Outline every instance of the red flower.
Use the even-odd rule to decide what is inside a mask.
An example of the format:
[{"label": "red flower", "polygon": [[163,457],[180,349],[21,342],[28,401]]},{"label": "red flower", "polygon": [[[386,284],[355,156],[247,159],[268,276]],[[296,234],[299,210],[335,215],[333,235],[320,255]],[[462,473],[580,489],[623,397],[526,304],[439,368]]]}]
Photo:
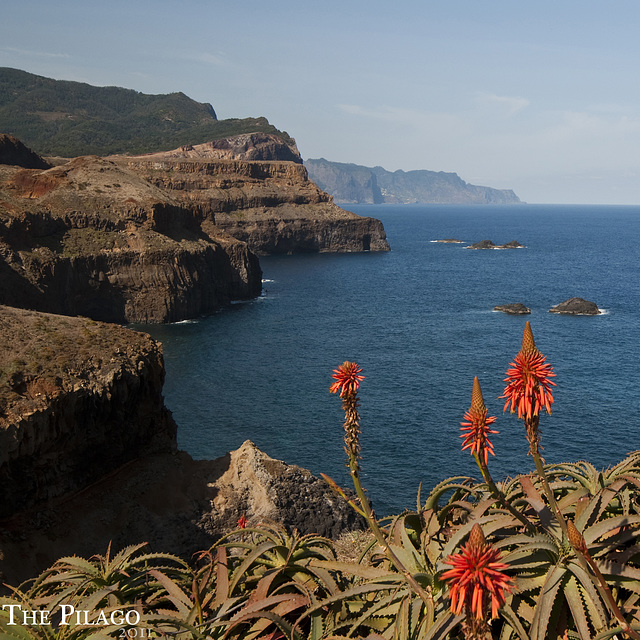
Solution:
[{"label": "red flower", "polygon": [[364,380],[364,376],[358,374],[363,370],[355,363],[346,361],[336,369],[331,377],[337,380],[330,387],[330,392],[333,393],[340,391],[340,397],[343,398],[346,396],[357,393],[361,381]]},{"label": "red flower", "polygon": [[551,414],[551,405],[554,401],[550,388],[556,384],[548,379],[555,376],[550,365],[545,363],[546,358],[536,348],[529,322],[527,320],[524,330],[522,348],[507,371],[505,381],[507,385],[501,398],[506,398],[504,409],[510,408],[511,413],[518,412],[518,418],[529,420],[538,416],[543,406]]},{"label": "red flower", "polygon": [[243,529],[247,527],[248,523],[248,519],[247,519],[245,514],[243,513],[237,521],[237,524],[238,528]]},{"label": "red flower", "polygon": [[441,576],[450,583],[451,610],[457,615],[461,613],[464,607],[468,617],[474,615],[478,619],[485,620],[485,611],[489,608],[489,597],[491,601],[491,618],[496,618],[499,608],[505,604],[505,592],[511,592],[513,588],[511,578],[501,572],[509,566],[499,561],[501,554],[486,541],[479,525],[475,524],[472,530],[467,544],[462,547],[461,553],[449,556],[444,562],[454,567]]},{"label": "red flower", "polygon": [[464,438],[462,450],[469,448],[472,455],[476,454],[482,459],[484,459],[485,466],[488,461],[488,453],[495,455],[493,446],[487,437],[491,434],[496,434],[499,432],[488,427],[496,421],[496,417],[487,417],[487,410],[484,403],[479,382],[476,376],[473,383],[472,400],[470,409],[464,415],[464,419],[468,422],[461,422],[461,431],[466,432],[459,437]]}]

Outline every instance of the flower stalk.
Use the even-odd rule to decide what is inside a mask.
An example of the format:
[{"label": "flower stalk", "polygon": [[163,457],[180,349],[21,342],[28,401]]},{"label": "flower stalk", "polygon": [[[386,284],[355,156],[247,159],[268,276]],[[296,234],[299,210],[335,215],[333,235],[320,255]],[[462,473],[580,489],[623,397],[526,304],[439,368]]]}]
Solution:
[{"label": "flower stalk", "polygon": [[587,545],[582,535],[578,530],[572,520],[567,521],[568,538],[582,567],[588,572],[587,564],[595,576],[594,584],[607,604],[612,614],[620,624],[623,631],[630,637],[636,640],[640,640],[640,635],[629,624],[624,617],[614,598],[608,585],[596,562],[592,558]]},{"label": "flower stalk", "polygon": [[476,375],[473,382],[471,407],[464,415],[465,422],[460,422],[463,440],[462,451],[469,448],[493,497],[508,511],[528,529],[532,526],[525,516],[516,510],[497,487],[491,476],[488,466],[488,454],[495,455],[493,446],[488,437],[499,432],[489,427],[496,422],[496,417],[487,416],[488,411],[484,403],[482,392],[479,381]]},{"label": "flower stalk", "polygon": [[[330,386],[330,393],[339,393],[342,400],[342,407],[345,413],[344,432],[345,451],[347,455],[348,465],[356,494],[360,503],[360,509],[356,508],[357,512],[363,515],[378,544],[384,549],[389,559],[396,568],[405,578],[407,582],[413,590],[422,600],[428,608],[433,606],[432,596],[423,588],[395,554],[378,523],[361,481],[359,464],[360,454],[360,418],[358,410],[359,402],[357,394],[360,382],[365,378],[359,374],[362,370],[357,364],[346,361],[335,370],[332,377],[337,381]],[[336,484],[331,480],[330,485]]]},{"label": "flower stalk", "polygon": [[562,532],[563,543],[568,543],[573,549],[579,562],[592,579],[612,614],[617,619],[625,633],[636,640],[640,640],[640,635],[631,628],[624,618],[611,592],[610,588],[589,552],[586,542],[571,520],[567,521],[562,514],[544,469],[544,460],[540,454],[540,435],[539,428],[540,412],[544,407],[549,415],[554,399],[550,388],[556,384],[548,378],[555,376],[550,365],[545,362],[545,356],[537,349],[528,320],[523,333],[522,348],[507,371],[505,381],[507,385],[502,397],[507,399],[503,410],[510,408],[511,413],[518,413],[518,418],[523,419],[532,457],[546,497]]}]

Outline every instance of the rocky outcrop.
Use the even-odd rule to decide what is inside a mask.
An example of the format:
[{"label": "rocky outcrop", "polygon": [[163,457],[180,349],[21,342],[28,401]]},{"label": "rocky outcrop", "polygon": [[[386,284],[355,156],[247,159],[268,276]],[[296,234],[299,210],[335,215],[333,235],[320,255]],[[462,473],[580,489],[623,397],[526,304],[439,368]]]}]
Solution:
[{"label": "rocky outcrop", "polygon": [[25,508],[80,489],[128,461],[151,451],[174,451],[176,427],[161,398],[164,371],[160,346],[147,335],[81,318],[69,318],[0,306],[0,325],[3,337],[0,354],[0,518]]},{"label": "rocky outcrop", "polygon": [[360,216],[344,210],[334,204],[331,197],[309,180],[306,170],[302,165],[291,162],[250,162],[239,160],[225,160],[215,161],[173,158],[159,154],[151,159],[145,156],[121,159],[126,165],[156,187],[170,193],[174,199],[230,235],[247,243],[251,250],[259,254],[311,252],[388,251],[389,247],[383,227],[379,220]]},{"label": "rocky outcrop", "polygon": [[491,240],[483,240],[483,241],[469,245],[467,249],[481,250],[492,249],[508,249],[525,248],[525,245],[520,244],[518,241],[514,240],[505,244],[499,245],[494,244]]},{"label": "rocky outcrop", "polygon": [[522,303],[510,303],[508,304],[498,305],[493,308],[493,310],[505,313],[509,315],[523,315],[530,314],[531,310]]},{"label": "rocky outcrop", "polygon": [[256,132],[243,134],[195,145],[186,145],[172,151],[149,154],[144,157],[157,160],[168,159],[230,160],[259,161],[289,161],[302,164],[302,159],[293,140],[286,141],[282,138],[273,134]]},{"label": "rocky outcrop", "polygon": [[247,440],[239,449],[215,460],[193,460],[187,453],[176,451],[176,427],[162,400],[163,371],[161,348],[148,335],[82,318],[72,318],[0,306],[0,326],[4,338],[0,348],[0,575],[14,585],[36,574],[62,556],[104,554],[111,541],[113,550],[146,541],[156,550],[190,557],[197,550],[206,549],[221,535],[235,529],[240,515],[245,514],[251,526],[278,523],[301,532],[335,536],[346,530],[362,527],[362,523],[344,501],[335,497],[327,485],[306,470],[269,457]]},{"label": "rocky outcrop", "polygon": [[169,322],[211,313],[233,300],[254,298],[261,292],[261,272],[257,257],[242,243],[227,235],[200,215],[115,161],[88,155],[42,172],[0,165],[0,303],[69,315],[81,315],[109,322]]},{"label": "rocky outcrop", "polygon": [[0,134],[0,164],[13,165],[33,169],[49,169],[51,165],[38,155],[24,145],[21,141],[14,137],[6,134]]},{"label": "rocky outcrop", "polygon": [[521,202],[512,190],[503,190],[468,184],[456,174],[423,170],[389,172],[381,167],[369,167],[353,164],[333,162],[321,158],[304,160],[312,180],[322,188],[334,196],[336,202],[343,204],[414,204],[418,203],[433,204],[512,204]]},{"label": "rocky outcrop", "polygon": [[[193,460],[188,454],[175,450],[175,428],[161,398],[162,371],[158,346],[147,336],[115,326],[18,310],[0,309],[3,330],[19,344],[21,335],[29,346],[20,356],[26,364],[6,363],[8,349],[3,362],[0,433],[1,460],[0,576],[13,585],[33,576],[62,556],[104,554],[110,543],[113,550],[147,541],[154,551],[176,554],[188,559],[196,552],[210,547],[220,536],[236,528],[239,517],[244,514],[250,527],[280,524],[290,530],[336,537],[344,531],[363,528],[363,523],[343,500],[336,497],[325,483],[305,469],[273,459],[247,440],[239,449],[214,460]],[[28,363],[46,343],[54,346],[47,369],[36,374]]]},{"label": "rocky outcrop", "polygon": [[548,312],[569,315],[597,315],[602,313],[596,303],[581,298],[575,297],[567,300],[551,308]]},{"label": "rocky outcrop", "polygon": [[239,516],[245,513],[249,527],[270,521],[284,523],[291,529],[296,529],[301,533],[315,533],[334,538],[344,531],[364,527],[364,523],[346,503],[335,495],[324,481],[314,476],[307,470],[272,458],[258,449],[252,441],[246,440],[239,449],[230,453],[226,470],[210,484],[216,494],[211,503],[211,511],[204,516],[203,522],[212,531],[228,531],[236,528]]},{"label": "rocky outcrop", "polygon": [[110,543],[114,551],[139,542],[148,542],[153,551],[176,554],[188,560],[194,553],[208,548],[222,535],[234,530],[241,515],[246,515],[249,527],[279,524],[291,531],[296,528],[302,535],[312,533],[335,537],[344,532],[364,528],[364,523],[343,500],[334,496],[324,482],[303,469],[269,457],[248,441],[239,448],[215,460],[194,460],[184,452],[150,454],[129,462],[78,493],[37,505],[10,518],[0,519],[0,551],[4,551],[4,559],[0,559],[0,572],[8,583],[17,584],[43,570],[60,557],[76,554],[85,557],[105,552]]}]

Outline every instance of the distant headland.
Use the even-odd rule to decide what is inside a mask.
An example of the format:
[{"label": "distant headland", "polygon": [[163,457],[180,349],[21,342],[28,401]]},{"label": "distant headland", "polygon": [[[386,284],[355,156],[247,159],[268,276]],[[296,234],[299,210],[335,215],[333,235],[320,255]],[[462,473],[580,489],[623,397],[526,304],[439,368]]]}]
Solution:
[{"label": "distant headland", "polygon": [[373,168],[354,164],[334,162],[322,158],[318,159],[308,159],[304,162],[310,177],[319,187],[332,195],[336,203],[343,204],[515,204],[522,202],[512,190],[498,189],[470,184],[461,179],[456,173],[451,173],[422,170],[390,172],[379,166]]}]

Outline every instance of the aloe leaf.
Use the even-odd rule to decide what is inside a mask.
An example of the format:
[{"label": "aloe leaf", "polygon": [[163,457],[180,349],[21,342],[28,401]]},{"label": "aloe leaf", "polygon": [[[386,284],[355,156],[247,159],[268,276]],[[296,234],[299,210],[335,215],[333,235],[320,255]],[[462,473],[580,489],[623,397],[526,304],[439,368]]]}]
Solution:
[{"label": "aloe leaf", "polygon": [[472,494],[476,493],[471,487],[476,483],[473,478],[462,476],[456,476],[445,480],[438,484],[430,493],[425,502],[424,510],[437,509],[440,498],[449,491],[453,491],[459,489]]},{"label": "aloe leaf", "polygon": [[87,598],[82,601],[82,606],[76,606],[76,609],[80,609],[90,611],[96,610],[102,601],[111,593],[118,589],[118,584],[108,586],[93,593]]},{"label": "aloe leaf", "polygon": [[630,525],[636,525],[640,524],[640,515],[633,515],[631,516],[623,515],[621,516],[615,516],[599,522],[583,530],[582,534],[587,545],[591,545],[596,540],[605,534],[611,532],[617,528]]},{"label": "aloe leaf", "polygon": [[117,567],[122,564],[125,568],[128,564],[128,561],[134,556],[136,552],[148,545],[147,541],[146,542],[133,545],[129,545],[120,551],[109,561],[106,564],[111,567]]},{"label": "aloe leaf", "polygon": [[194,605],[194,604],[190,599],[174,581],[160,571],[153,569],[147,573],[155,578],[165,589],[169,597],[169,599],[183,616],[188,616]]},{"label": "aloe leaf", "polygon": [[628,564],[615,561],[598,561],[598,567],[603,574],[614,579],[619,577],[640,582],[640,568],[636,568]]},{"label": "aloe leaf", "polygon": [[67,556],[58,559],[54,564],[53,569],[57,568],[72,569],[77,571],[86,572],[87,574],[94,575],[98,573],[98,567],[91,561],[78,556]]},{"label": "aloe leaf", "polygon": [[448,610],[440,614],[433,625],[428,630],[424,636],[424,640],[444,640],[449,637],[449,633],[459,624],[465,619],[463,614],[457,616]]},{"label": "aloe leaf", "polygon": [[352,562],[343,562],[336,560],[313,560],[310,566],[337,572],[344,573],[368,580],[376,580],[388,575],[389,571],[368,565]]},{"label": "aloe leaf", "polygon": [[293,640],[304,640],[304,639],[291,623],[277,614],[267,611],[261,611],[255,613],[249,614],[240,622],[246,622],[253,618],[267,618],[276,625],[286,638],[290,638]]},{"label": "aloe leaf", "polygon": [[542,525],[546,529],[551,529],[551,525],[553,518],[550,510],[545,503],[541,495],[532,482],[530,478],[526,476],[523,476],[519,479],[526,496],[527,501],[534,510],[538,516]]},{"label": "aloe leaf", "polygon": [[590,640],[590,632],[589,625],[580,590],[577,582],[575,576],[571,576],[567,582],[564,589],[565,597],[570,608],[573,620],[581,639],[584,640]]},{"label": "aloe leaf", "polygon": [[[617,626],[601,632],[591,640],[608,640],[613,637],[623,635],[624,630],[621,626]],[[635,631],[640,633],[640,623],[633,623],[628,626]]]},{"label": "aloe leaf", "polygon": [[509,603],[505,603],[499,611],[505,620],[508,626],[515,632],[520,640],[529,640],[529,637],[521,622]]},{"label": "aloe leaf", "polygon": [[584,600],[590,618],[596,630],[601,629],[607,624],[608,616],[599,591],[594,583],[594,578],[591,574],[584,570],[577,561],[573,560],[567,564],[567,569],[572,573],[583,590],[585,595]]},{"label": "aloe leaf", "polygon": [[531,640],[545,640],[548,636],[548,626],[555,608],[558,606],[559,601],[557,597],[563,582],[566,576],[566,571],[564,567],[556,565],[548,573],[544,584],[538,597],[531,629]]},{"label": "aloe leaf", "polygon": [[244,559],[238,568],[233,571],[233,578],[230,583],[228,593],[230,594],[234,593],[236,587],[241,579],[244,577],[247,570],[255,561],[259,557],[266,552],[273,549],[277,546],[274,540],[269,540],[259,545],[255,548]]}]

